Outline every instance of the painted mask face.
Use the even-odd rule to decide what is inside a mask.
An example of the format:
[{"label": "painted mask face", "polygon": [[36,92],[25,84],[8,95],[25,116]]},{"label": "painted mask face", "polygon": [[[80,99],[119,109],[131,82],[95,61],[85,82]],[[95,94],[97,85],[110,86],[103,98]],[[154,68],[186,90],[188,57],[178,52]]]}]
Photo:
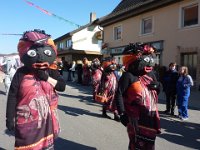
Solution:
[{"label": "painted mask face", "polygon": [[150,55],[143,55],[141,58],[141,69],[142,67],[145,73],[150,72],[152,71],[154,64],[154,60],[152,56]]},{"label": "painted mask face", "polygon": [[51,46],[34,45],[26,52],[27,53],[23,55],[22,59],[21,59],[25,66],[27,66],[35,69],[39,68],[37,69],[45,69],[49,67],[54,61],[56,58],[56,54],[54,50],[53,50]]},{"label": "painted mask face", "polygon": [[53,40],[51,39],[50,35],[46,34],[44,30],[34,29],[36,30],[30,31],[25,31],[22,37],[19,41],[18,46],[18,50],[20,57],[21,61],[25,64],[24,65],[32,69],[45,69],[49,67],[55,61],[57,53],[57,50]]},{"label": "painted mask face", "polygon": [[109,66],[110,70],[111,70],[113,71],[117,69],[117,65],[114,63]]},{"label": "painted mask face", "polygon": [[142,75],[152,71],[154,64],[154,60],[152,56],[150,55],[142,55],[140,58],[130,64],[128,70],[134,74],[138,75]]},{"label": "painted mask face", "polygon": [[92,69],[96,69],[100,67],[100,61],[98,59],[94,59],[91,64]]}]

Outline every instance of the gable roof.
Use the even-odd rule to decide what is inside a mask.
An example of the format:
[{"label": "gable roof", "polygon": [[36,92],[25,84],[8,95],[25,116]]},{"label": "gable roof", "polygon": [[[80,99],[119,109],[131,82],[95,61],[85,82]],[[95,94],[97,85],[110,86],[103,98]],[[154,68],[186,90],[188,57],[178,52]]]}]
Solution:
[{"label": "gable roof", "polygon": [[111,13],[106,16],[103,17],[99,19],[99,24],[103,27],[120,21],[140,14],[145,12],[154,10],[158,8],[166,6],[171,4],[176,3],[183,0],[122,0]]}]

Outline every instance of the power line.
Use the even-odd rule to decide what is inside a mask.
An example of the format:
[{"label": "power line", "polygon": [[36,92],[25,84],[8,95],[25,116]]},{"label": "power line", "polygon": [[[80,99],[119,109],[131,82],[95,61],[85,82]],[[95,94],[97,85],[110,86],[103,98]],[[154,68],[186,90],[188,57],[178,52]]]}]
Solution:
[{"label": "power line", "polygon": [[24,3],[25,1],[28,5],[36,8],[45,14],[51,16],[56,17],[56,18],[64,21],[79,28],[80,27],[82,27],[80,25],[66,19],[57,15],[46,10],[37,5],[36,5],[33,3],[27,0],[24,0]]},{"label": "power line", "polygon": [[20,36],[24,34],[19,34],[7,33],[1,33],[1,35],[13,35]]}]

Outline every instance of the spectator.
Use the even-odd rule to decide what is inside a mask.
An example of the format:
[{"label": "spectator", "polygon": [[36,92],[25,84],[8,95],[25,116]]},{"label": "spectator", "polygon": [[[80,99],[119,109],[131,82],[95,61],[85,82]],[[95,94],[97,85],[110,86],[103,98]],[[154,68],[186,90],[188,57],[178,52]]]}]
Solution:
[{"label": "spectator", "polygon": [[75,71],[76,63],[77,62],[73,61],[70,69],[69,69],[72,73],[72,82],[76,81],[75,80]]},{"label": "spectator", "polygon": [[81,61],[77,61],[77,66],[76,67],[78,79],[77,83],[78,81],[78,84],[82,84],[82,72],[83,74],[82,62]]},{"label": "spectator", "polygon": [[62,74],[64,75],[62,75],[65,81],[66,82],[67,82],[68,76],[68,69],[69,63],[65,60],[64,59],[62,60],[63,64],[63,68],[62,71],[63,69]]},{"label": "spectator", "polygon": [[188,68],[186,66],[182,66],[179,71],[180,76],[179,77],[178,81],[177,82],[177,94],[178,110],[178,114],[180,118],[180,119],[185,120],[189,119],[188,118],[188,102],[190,94],[190,87],[193,86],[193,82],[192,78],[188,73]]},{"label": "spectator", "polygon": [[164,113],[174,115],[175,104],[176,96],[176,85],[178,78],[178,73],[176,69],[176,63],[173,62],[169,64],[169,68],[164,75],[164,88],[163,88],[166,95],[166,111],[165,109]]},{"label": "spectator", "polygon": [[6,92],[6,96],[8,94],[11,83],[12,80],[16,71],[15,62],[15,60],[8,57],[4,57],[3,63],[4,67],[4,71],[5,75],[4,82]]},{"label": "spectator", "polygon": [[72,81],[71,76],[71,71],[72,73],[71,66],[72,68],[72,63],[69,63],[67,69],[68,73],[68,77],[67,81]]}]

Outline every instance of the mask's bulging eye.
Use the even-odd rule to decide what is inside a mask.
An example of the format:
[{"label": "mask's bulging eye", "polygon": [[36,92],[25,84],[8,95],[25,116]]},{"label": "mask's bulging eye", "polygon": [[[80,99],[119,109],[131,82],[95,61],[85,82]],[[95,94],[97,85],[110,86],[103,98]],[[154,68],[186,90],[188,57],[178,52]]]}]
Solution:
[{"label": "mask's bulging eye", "polygon": [[27,53],[27,55],[31,57],[35,57],[37,54],[35,50],[29,50]]},{"label": "mask's bulging eye", "polygon": [[144,60],[144,61],[149,62],[150,62],[150,58],[149,57],[145,57]]},{"label": "mask's bulging eye", "polygon": [[154,59],[152,57],[150,60],[151,63],[154,63]]},{"label": "mask's bulging eye", "polygon": [[49,49],[45,50],[44,49],[44,54],[48,56],[51,56],[52,54],[51,50],[47,50]]}]

